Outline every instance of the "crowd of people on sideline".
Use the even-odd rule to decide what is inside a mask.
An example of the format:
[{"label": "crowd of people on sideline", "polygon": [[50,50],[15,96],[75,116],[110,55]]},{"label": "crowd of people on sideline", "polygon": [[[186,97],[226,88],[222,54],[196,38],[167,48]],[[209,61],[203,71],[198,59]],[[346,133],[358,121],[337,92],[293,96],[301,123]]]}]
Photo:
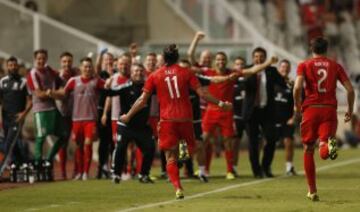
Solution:
[{"label": "crowd of people on sideline", "polygon": [[[69,142],[75,143],[73,180],[87,180],[90,175],[94,141],[99,140],[97,178],[111,178],[115,184],[136,176],[141,183],[154,183],[155,177],[150,173],[155,155],[160,155],[162,178],[169,178],[176,190],[176,198],[183,198],[179,175],[179,168],[184,167],[186,177],[197,178],[202,182],[208,182],[215,143],[220,140],[226,164],[224,169],[226,180],[232,180],[238,177],[239,149],[245,131],[248,137],[248,150],[252,173],[255,178],[270,178],[275,177],[271,169],[277,143],[282,141],[285,149],[285,174],[296,175],[294,164],[294,137],[296,121],[293,96],[294,80],[290,78],[291,63],[287,60],[268,56],[266,48],[258,47],[252,51],[252,61],[247,61],[242,57],[236,57],[234,61],[230,61],[226,53],[221,51],[215,53],[210,50],[200,51],[200,57],[196,58],[197,46],[206,34],[197,31],[189,47],[186,58],[179,60],[177,45],[171,45],[165,48],[162,54],[148,52],[142,61],[136,44],[131,45],[129,51],[117,57],[105,49],[100,52],[95,62],[89,57],[82,58],[78,67],[74,66],[73,55],[69,52],[63,52],[59,58],[60,68],[57,70],[47,64],[48,50],[40,49],[34,52],[34,66],[24,74],[20,74],[19,63],[16,57],[10,57],[5,62],[6,74],[0,79],[0,94],[2,109],[2,126],[4,131],[2,164],[0,174],[9,169],[11,181],[18,181],[20,170],[25,181],[54,181],[53,169],[55,156],[59,155],[62,179],[68,179],[67,167]],[[31,111],[33,116],[35,144],[34,156],[30,157],[22,139],[22,128],[26,117]],[[53,144],[47,153],[43,152],[44,143],[48,136],[52,136]],[[198,171],[194,170],[194,160],[198,161]]]}]

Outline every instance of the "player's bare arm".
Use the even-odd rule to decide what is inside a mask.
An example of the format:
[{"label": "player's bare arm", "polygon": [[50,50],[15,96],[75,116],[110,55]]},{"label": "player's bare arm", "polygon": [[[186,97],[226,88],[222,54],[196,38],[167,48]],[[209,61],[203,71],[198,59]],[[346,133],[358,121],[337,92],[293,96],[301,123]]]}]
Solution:
[{"label": "player's bare arm", "polygon": [[128,123],[134,115],[144,108],[146,105],[148,101],[151,96],[151,93],[145,92],[143,92],[141,96],[137,99],[131,108],[128,112],[128,113],[123,115],[120,117],[120,121],[124,123]]},{"label": "player's bare arm", "polygon": [[343,85],[347,92],[348,109],[346,113],[345,112],[345,116],[344,120],[345,122],[349,122],[351,119],[353,112],[354,103],[355,95],[353,87],[350,81],[345,81],[343,84]]},{"label": "player's bare arm", "polygon": [[32,101],[31,96],[27,96],[26,101],[26,106],[24,110],[24,111],[21,112],[16,115],[17,116],[16,118],[16,122],[19,123],[23,123],[27,115],[30,111],[32,107]]},{"label": "player's bare arm", "polygon": [[204,38],[205,36],[205,34],[204,33],[199,31],[199,32],[196,33],[191,43],[187,53],[188,54],[188,58],[191,64],[195,64],[196,63],[195,54],[196,48],[200,40]]},{"label": "player's bare arm", "polygon": [[259,65],[255,65],[252,67],[247,69],[243,69],[242,71],[242,75],[245,77],[248,77],[262,71],[269,66],[277,63],[278,62],[278,58],[276,56],[272,56],[271,59]]},{"label": "player's bare arm", "polygon": [[104,126],[106,126],[107,118],[107,113],[110,112],[111,108],[111,97],[107,97],[105,101],[105,103],[103,113],[101,119],[101,124]]},{"label": "player's bare arm", "polygon": [[223,82],[237,80],[240,76],[248,77],[257,73],[264,70],[265,68],[278,62],[278,58],[274,56],[270,58],[271,59],[259,65],[254,65],[254,66],[250,68],[244,69],[241,71],[236,71],[233,73],[229,75],[225,76],[216,76],[210,77],[210,81],[214,83],[221,83]]},{"label": "player's bare arm", "polygon": [[47,95],[47,91],[46,91],[39,89],[35,89],[33,93],[33,95],[34,95],[40,99],[43,100],[49,99],[49,96]]},{"label": "player's bare arm", "polygon": [[66,96],[66,92],[64,88],[61,88],[57,90],[51,90],[49,89],[46,93],[46,94],[49,98],[58,99],[64,99]]},{"label": "player's bare arm", "polygon": [[303,86],[304,80],[303,76],[297,76],[295,82],[293,94],[294,98],[294,111],[295,113],[299,113],[301,109],[301,97]]},{"label": "player's bare arm", "polygon": [[220,107],[225,110],[231,110],[232,108],[232,103],[228,102],[224,102],[217,99],[210,94],[206,88],[207,87],[200,87],[196,89],[196,93],[202,98],[203,98],[207,101],[218,105]]}]

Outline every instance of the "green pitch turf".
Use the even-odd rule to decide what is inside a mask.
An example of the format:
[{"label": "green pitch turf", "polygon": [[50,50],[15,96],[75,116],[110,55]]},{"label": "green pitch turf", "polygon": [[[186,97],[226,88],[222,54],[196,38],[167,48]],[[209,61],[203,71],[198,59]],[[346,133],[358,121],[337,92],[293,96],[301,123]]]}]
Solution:
[{"label": "green pitch turf", "polygon": [[[341,150],[338,159],[334,161],[320,161],[318,154],[316,154],[318,173],[318,186],[320,201],[313,203],[305,198],[307,190],[305,179],[301,172],[299,176],[291,177],[284,177],[284,153],[281,149],[276,152],[276,157],[274,162],[273,171],[276,176],[274,179],[256,180],[252,178],[247,153],[240,155],[240,164],[238,169],[241,177],[231,181],[225,180],[225,163],[223,159],[214,159],[212,166],[210,182],[205,184],[195,180],[184,180],[183,184],[185,191],[185,200],[174,201],[174,191],[170,183],[160,179],[154,184],[141,184],[134,180],[122,182],[118,185],[114,185],[108,180],[71,181],[51,183],[41,183],[26,187],[0,191],[0,211],[118,211],[136,208],[140,211],[262,211],[270,212],[275,211],[360,211],[360,148],[351,150]],[[297,149],[295,160],[297,171],[302,172],[302,151]],[[159,175],[159,169],[152,170],[154,175]]]}]

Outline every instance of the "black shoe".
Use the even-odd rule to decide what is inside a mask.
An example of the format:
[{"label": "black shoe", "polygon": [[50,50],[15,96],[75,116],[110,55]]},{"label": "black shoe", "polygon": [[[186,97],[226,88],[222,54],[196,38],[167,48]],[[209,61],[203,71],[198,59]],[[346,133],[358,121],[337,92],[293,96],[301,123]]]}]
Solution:
[{"label": "black shoe", "polygon": [[139,182],[141,183],[150,184],[148,183],[153,184],[154,182],[148,175],[144,175],[139,178]]},{"label": "black shoe", "polygon": [[264,171],[264,173],[265,177],[269,178],[273,178],[274,176],[271,171]]},{"label": "black shoe", "polygon": [[119,184],[121,180],[121,177],[118,175],[113,175],[112,182],[115,184]]},{"label": "black shoe", "polygon": [[297,174],[294,167],[290,167],[292,168],[286,172],[286,175],[289,176],[296,176]]},{"label": "black shoe", "polygon": [[204,175],[199,175],[199,179],[201,182],[208,183],[208,178]]}]

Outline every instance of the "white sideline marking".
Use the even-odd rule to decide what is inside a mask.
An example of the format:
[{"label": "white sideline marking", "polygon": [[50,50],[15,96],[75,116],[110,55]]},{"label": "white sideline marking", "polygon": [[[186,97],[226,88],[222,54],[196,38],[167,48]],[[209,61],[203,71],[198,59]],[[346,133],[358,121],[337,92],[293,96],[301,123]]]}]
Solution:
[{"label": "white sideline marking", "polygon": [[[166,201],[154,203],[146,204],[145,205],[132,207],[125,209],[118,210],[118,212],[126,212],[139,210],[143,209],[150,208],[162,205],[167,205],[175,203],[183,202],[184,201],[202,197],[208,195],[222,192],[237,188],[249,186],[263,183],[279,179],[281,179],[289,177],[289,176],[284,175],[276,178],[270,178],[252,181],[250,182],[236,184],[228,186],[222,188],[196,194],[189,196],[185,196],[185,199],[181,200],[176,200],[174,199]],[[360,162],[360,158],[356,158],[358,159],[352,159],[328,165],[323,166],[316,169],[317,172],[327,170],[338,167],[344,166],[355,163]],[[303,174],[304,172],[305,171],[300,172]]]}]

